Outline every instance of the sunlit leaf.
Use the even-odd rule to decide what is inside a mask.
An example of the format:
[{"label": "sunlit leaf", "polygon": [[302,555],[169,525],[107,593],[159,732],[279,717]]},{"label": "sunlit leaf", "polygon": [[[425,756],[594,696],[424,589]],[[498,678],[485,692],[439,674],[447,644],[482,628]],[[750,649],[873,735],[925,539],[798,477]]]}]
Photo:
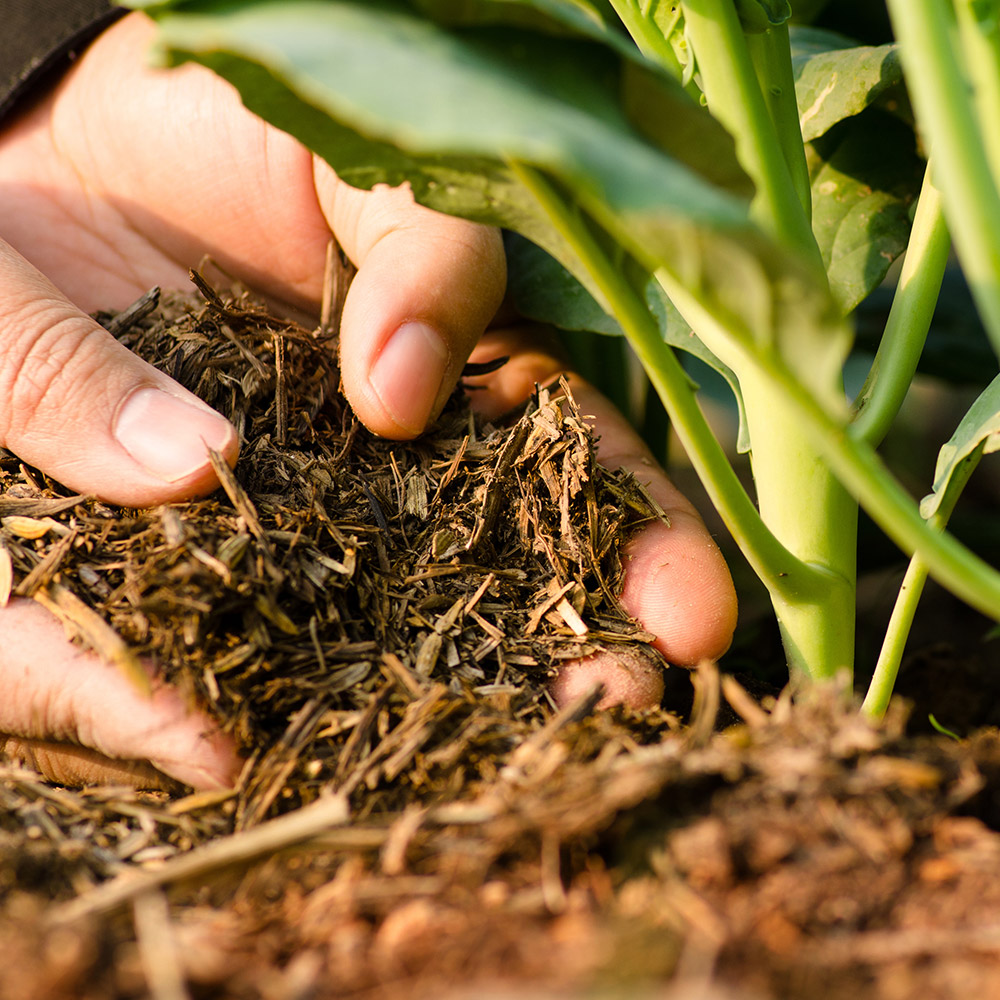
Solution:
[{"label": "sunlit leaf", "polygon": [[897,45],[858,46],[840,34],[816,28],[796,27],[790,31],[801,130],[805,141],[809,141],[822,135],[838,122],[858,114],[866,108],[885,97],[890,90],[902,86],[902,74]]},{"label": "sunlit leaf", "polygon": [[976,457],[980,450],[985,454],[1000,450],[1000,376],[997,376],[977,398],[965,415],[950,440],[940,449],[936,466],[932,492],[921,501],[920,514],[925,518],[930,518],[947,499],[949,489],[961,465],[965,462]]}]

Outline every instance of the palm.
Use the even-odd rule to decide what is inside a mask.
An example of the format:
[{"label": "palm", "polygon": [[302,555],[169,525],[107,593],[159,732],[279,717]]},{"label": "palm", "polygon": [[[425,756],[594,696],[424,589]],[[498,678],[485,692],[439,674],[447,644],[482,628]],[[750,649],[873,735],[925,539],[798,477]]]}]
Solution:
[{"label": "palm", "polygon": [[98,40],[68,80],[0,145],[0,214],[13,223],[4,235],[84,310],[118,305],[154,284],[185,285],[187,269],[207,252],[232,273],[297,306],[315,304],[329,229],[318,204],[309,153],[247,113],[229,88],[202,71],[157,72],[146,69],[147,25],[140,19],[127,19]]}]

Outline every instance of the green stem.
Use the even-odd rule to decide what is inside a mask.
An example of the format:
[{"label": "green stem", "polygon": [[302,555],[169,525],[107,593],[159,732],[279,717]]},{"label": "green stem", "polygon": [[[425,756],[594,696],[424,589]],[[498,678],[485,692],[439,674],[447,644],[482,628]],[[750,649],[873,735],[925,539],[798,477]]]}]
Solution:
[{"label": "green stem", "polygon": [[1000,12],[994,3],[988,8],[975,0],[957,0],[955,4],[964,59],[972,80],[979,123],[995,183],[1000,184]]},{"label": "green stem", "polygon": [[[710,316],[693,291],[673,281],[665,271],[660,277],[670,298],[695,331],[737,373],[745,407],[759,510],[766,525],[795,556],[823,576],[815,600],[787,599],[779,580],[764,576],[778,620],[791,670],[826,677],[853,664],[857,508],[853,500],[820,458],[790,405],[750,363],[729,359],[739,335],[728,327],[733,321]],[[811,199],[795,100],[787,30],[773,29],[751,39],[745,36],[732,0],[685,0],[686,27],[711,112],[734,136],[740,161],[757,186],[750,212],[760,225],[814,266],[818,280],[825,281],[821,255],[809,222]],[[799,373],[815,392],[832,397],[841,395],[840,369],[819,363],[829,345],[811,342],[804,336],[783,345],[800,356]]]},{"label": "green stem", "polygon": [[[922,555],[918,553],[911,558],[892,612],[878,660],[862,708],[863,712],[873,718],[881,718],[887,709],[917,608],[928,576],[929,567]],[[964,486],[977,466],[982,455],[982,446],[967,458],[952,476],[947,495],[927,523],[929,528],[936,532],[943,532]]]},{"label": "green stem", "polygon": [[[719,321],[693,292],[662,269],[656,274],[668,296],[699,337],[738,373],[750,435],[752,464],[761,517],[780,542],[814,571],[816,582],[810,595],[785,588],[780,565],[772,564],[758,573],[770,593],[791,671],[815,677],[829,677],[853,665],[854,647],[857,504],[832,473],[803,422],[796,404],[774,388],[773,380],[743,348],[738,334],[727,327],[728,320]],[[812,399],[804,384],[781,365],[803,394]]]},{"label": "green stem", "polygon": [[918,123],[926,135],[935,164],[936,178],[943,192],[948,221],[964,271],[995,352],[1000,352],[1000,199],[969,93],[969,86],[952,43],[953,29],[950,6],[945,0],[888,0],[888,7],[900,47],[908,87],[917,113]]},{"label": "green stem", "polygon": [[818,568],[805,566],[766,528],[697,404],[695,389],[670,347],[662,339],[659,326],[643,299],[626,279],[621,268],[610,261],[578,211],[538,171],[522,163],[509,161],[509,168],[532,194],[578,257],[624,331],[665,406],[675,430],[711,500],[753,569],[764,579],[771,579],[787,599],[815,600],[824,589],[825,573]]},{"label": "green stem", "polygon": [[[737,362],[740,371],[755,370],[769,386],[773,397],[786,399],[795,419],[808,434],[818,455],[825,459],[834,473],[888,536],[907,553],[920,553],[927,563],[930,574],[962,600],[982,613],[1000,621],[1000,574],[950,535],[932,531],[920,514],[914,501],[887,469],[871,446],[850,436],[848,428],[827,413],[800,380],[772,352],[749,352],[736,343],[733,348],[743,355]],[[681,302],[674,302],[690,323],[691,319]]]},{"label": "green stem", "polygon": [[812,219],[811,186],[800,125],[787,24],[782,24],[765,31],[747,35],[746,39],[751,59],[755,68],[765,102],[771,117],[792,182],[807,219]]},{"label": "green stem", "polygon": [[950,239],[944,215],[940,191],[933,183],[929,164],[919,198],[904,262],[883,336],[868,376],[854,404],[855,417],[850,431],[851,435],[875,447],[881,442],[895,417],[911,384],[931,324],[950,250]]},{"label": "green stem", "polygon": [[798,195],[777,134],[762,93],[744,35],[732,0],[686,0],[684,5],[687,35],[692,45],[710,110],[734,137],[740,162],[755,183],[758,192],[750,209],[758,222],[787,245],[799,249],[814,263],[819,273],[824,274],[821,256],[808,219]]}]

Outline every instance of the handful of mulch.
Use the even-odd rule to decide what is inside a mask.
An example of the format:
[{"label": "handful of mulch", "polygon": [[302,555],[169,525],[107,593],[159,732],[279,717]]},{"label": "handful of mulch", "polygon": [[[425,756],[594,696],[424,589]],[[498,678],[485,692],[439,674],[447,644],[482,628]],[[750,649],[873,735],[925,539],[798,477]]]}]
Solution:
[{"label": "handful of mulch", "polygon": [[598,466],[590,433],[565,382],[539,390],[512,427],[480,423],[459,390],[432,431],[414,442],[389,442],[367,433],[338,392],[335,335],[276,318],[245,294],[223,299],[199,279],[203,297],[167,295],[104,321],[127,346],[200,396],[235,423],[243,445],[235,471],[215,457],[222,489],[206,499],[147,510],[124,510],[69,492],[0,450],[0,600],[30,596],[50,608],[86,644],[142,682],[141,658],[151,660],[170,681],[210,708],[249,756],[238,798],[236,827],[254,826],[272,812],[311,802],[324,790],[353,794],[364,812],[396,809],[412,799],[451,800],[467,783],[494,776],[500,760],[549,717],[545,680],[559,663],[613,644],[645,644],[651,639],[619,607],[621,540],[635,524],[660,515],[634,479]]}]

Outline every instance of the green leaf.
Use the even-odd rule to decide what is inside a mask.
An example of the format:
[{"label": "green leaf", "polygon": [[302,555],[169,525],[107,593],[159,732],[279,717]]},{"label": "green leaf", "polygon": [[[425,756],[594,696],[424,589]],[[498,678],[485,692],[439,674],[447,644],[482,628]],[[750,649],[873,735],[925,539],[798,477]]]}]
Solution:
[{"label": "green leaf", "polygon": [[[635,133],[619,108],[620,60],[606,47],[504,28],[447,30],[407,12],[403,4],[371,0],[367,3],[272,0],[241,4],[216,1],[186,5],[161,17],[161,38],[176,59],[196,58],[230,79],[245,79],[245,63],[267,67],[277,86],[370,139],[392,144],[413,155],[514,158],[554,171],[623,210],[672,212],[695,222],[726,226],[746,225],[745,206],[700,180],[690,167],[655,150]],[[701,115],[701,110],[676,86],[667,113]],[[264,103],[259,92],[244,91],[247,102]],[[277,123],[297,135],[296,120]],[[687,150],[689,163],[698,162],[698,150]]]},{"label": "green leaf", "polygon": [[882,282],[893,260],[905,251],[910,231],[910,208],[919,190],[924,166],[913,149],[913,135],[905,125],[886,114],[873,109],[851,122],[837,127],[807,148],[812,189],[813,225],[834,297],[846,315]]},{"label": "green leaf", "polygon": [[927,520],[946,503],[951,504],[954,498],[948,494],[954,480],[964,485],[966,477],[958,473],[965,462],[978,460],[981,454],[987,454],[1000,449],[1000,375],[998,375],[977,398],[964,417],[950,440],[940,449],[936,466],[932,493],[923,499],[920,506],[920,514]]},{"label": "green leaf", "polygon": [[607,17],[612,11],[606,5],[590,3],[585,0],[409,0],[412,7],[442,23],[453,26],[500,25],[531,28],[559,34],[572,33],[591,38],[607,40],[612,33],[608,28]]},{"label": "green leaf", "polygon": [[794,254],[775,244],[749,221],[747,202],[709,183],[701,173],[718,176],[719,126],[667,75],[643,93],[643,116],[659,114],[686,138],[667,153],[634,129],[621,101],[630,91],[634,63],[606,44],[504,27],[448,28],[414,14],[404,0],[246,0],[192,0],[175,9],[156,9],[166,61],[198,60],[234,83],[251,109],[305,142],[351,182],[361,186],[409,179],[418,200],[440,210],[513,228],[543,246],[583,281],[586,272],[507,167],[508,162],[527,164],[558,180],[567,198],[651,273],[662,269],[695,295],[750,348],[781,353],[832,408],[844,407],[838,376],[850,337],[821,279]]},{"label": "green leaf", "polygon": [[795,27],[790,31],[797,99],[803,140],[809,141],[822,135],[838,122],[858,114],[866,108],[885,97],[889,91],[902,86],[902,72],[897,45],[856,46],[848,39],[836,33],[816,28]]}]

